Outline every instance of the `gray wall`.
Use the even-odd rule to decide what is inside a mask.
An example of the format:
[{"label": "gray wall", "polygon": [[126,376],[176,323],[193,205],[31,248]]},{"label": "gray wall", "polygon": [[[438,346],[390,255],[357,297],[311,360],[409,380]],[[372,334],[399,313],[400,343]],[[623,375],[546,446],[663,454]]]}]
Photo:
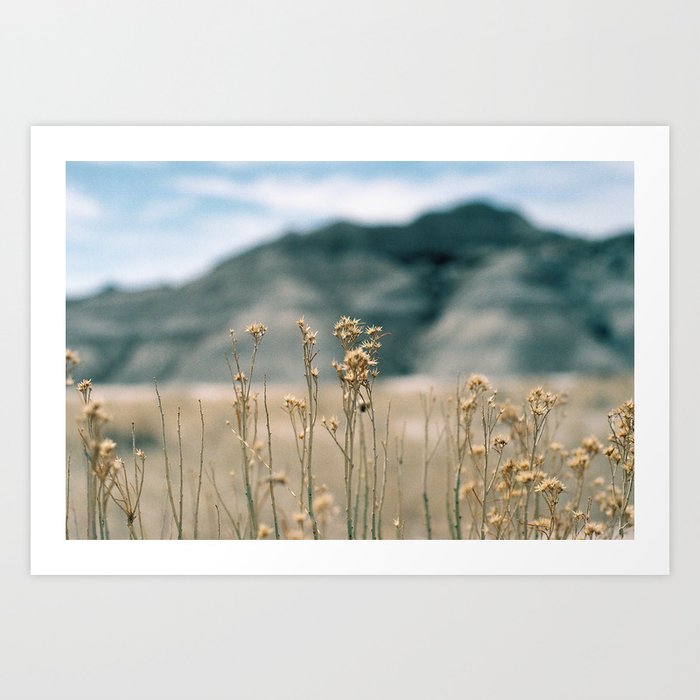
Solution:
[{"label": "gray wall", "polygon": [[[700,106],[697,4],[679,0],[662,2],[493,0],[489,2],[386,0],[263,2],[132,0],[94,2],[31,0],[6,6],[0,32],[2,230],[0,245],[5,401],[0,404],[2,486],[0,656],[2,696],[19,700],[27,698],[169,698],[433,697],[616,698],[695,697],[698,549],[698,468],[686,436],[698,432],[690,402],[697,390],[697,214]],[[669,124],[672,129],[672,320],[673,331],[672,576],[654,579],[592,578],[369,579],[29,578],[28,528],[28,152],[30,124]]]}]

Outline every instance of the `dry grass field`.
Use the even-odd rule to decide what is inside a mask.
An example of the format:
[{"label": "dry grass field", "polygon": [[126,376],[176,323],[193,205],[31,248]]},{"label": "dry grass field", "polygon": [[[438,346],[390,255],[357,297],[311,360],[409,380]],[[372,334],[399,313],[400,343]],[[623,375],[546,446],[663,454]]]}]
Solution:
[{"label": "dry grass field", "polygon": [[257,347],[264,342],[265,327],[257,323],[232,338],[230,385],[94,385],[85,381],[70,355],[67,395],[67,538],[201,539],[231,538],[288,539],[482,538],[487,539],[593,539],[633,537],[634,453],[633,379],[630,375],[604,378],[572,375],[489,379],[477,374],[456,378],[451,386],[424,376],[381,379],[381,331],[346,317],[334,327],[342,362],[336,365],[337,382],[318,382],[317,364],[328,360],[316,357],[314,332],[301,321],[299,346],[299,381],[292,387],[264,382],[265,368],[255,365]]}]

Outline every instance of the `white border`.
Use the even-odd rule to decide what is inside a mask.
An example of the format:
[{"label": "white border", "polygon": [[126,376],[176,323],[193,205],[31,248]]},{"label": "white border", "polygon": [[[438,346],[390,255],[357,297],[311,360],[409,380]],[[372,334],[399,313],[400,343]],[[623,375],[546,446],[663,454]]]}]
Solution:
[{"label": "white border", "polygon": [[[668,574],[669,562],[669,127],[66,127],[32,126],[31,150],[31,573],[41,574]],[[635,161],[635,371],[636,443],[635,540],[587,542],[452,541],[306,542],[185,541],[111,542],[65,541],[64,531],[65,388],[64,384],[65,310],[65,165],[73,160],[146,161],[374,160]]]}]

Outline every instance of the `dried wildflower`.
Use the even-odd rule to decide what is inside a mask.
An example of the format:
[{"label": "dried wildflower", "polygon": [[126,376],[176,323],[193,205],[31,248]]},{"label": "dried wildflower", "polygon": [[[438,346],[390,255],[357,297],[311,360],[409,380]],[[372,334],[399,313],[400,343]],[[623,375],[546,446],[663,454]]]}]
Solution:
[{"label": "dried wildflower", "polygon": [[339,422],[337,417],[334,415],[327,419],[324,416],[321,420],[322,424],[333,434],[335,434],[339,426]]},{"label": "dried wildflower", "polygon": [[261,523],[258,528],[257,539],[264,539],[268,537],[272,532],[271,528],[267,525],[263,523]]},{"label": "dried wildflower", "polygon": [[556,510],[560,495],[566,488],[562,482],[555,477],[545,477],[544,474],[542,480],[535,488],[535,492],[541,493],[547,505],[550,512],[551,520],[549,529],[546,536],[551,539],[555,515]]},{"label": "dried wildflower", "polygon": [[90,420],[97,424],[105,423],[110,420],[110,416],[103,410],[102,405],[99,401],[92,401],[84,406],[83,411],[84,415]]},{"label": "dried wildflower", "polygon": [[577,448],[567,463],[568,465],[577,476],[581,476],[585,470],[589,467],[590,463],[590,452],[589,452],[583,448]]},{"label": "dried wildflower", "polygon": [[286,485],[288,482],[287,476],[286,476],[285,472],[273,472],[267,479],[268,482],[272,484]]},{"label": "dried wildflower", "polygon": [[290,530],[287,534],[287,539],[290,540],[304,540],[304,535],[303,531],[299,530]]},{"label": "dried wildflower", "polygon": [[464,418],[468,421],[475,410],[477,405],[476,397],[470,396],[469,398],[460,400],[460,412]]},{"label": "dried wildflower", "polygon": [[313,501],[314,512],[318,515],[330,511],[333,507],[335,500],[332,494],[326,491],[323,491],[319,494],[317,494]]},{"label": "dried wildflower", "polygon": [[89,403],[92,387],[92,383],[91,379],[82,379],[78,384],[76,388],[81,395],[85,404]]},{"label": "dried wildflower", "polygon": [[501,453],[509,441],[509,437],[501,435],[493,436],[492,442],[494,449],[499,453]]},{"label": "dried wildflower", "polygon": [[538,387],[531,391],[527,398],[529,405],[534,416],[545,416],[553,407],[558,399],[557,395],[544,391],[542,387]]},{"label": "dried wildflower", "polygon": [[599,522],[587,522],[583,529],[583,533],[585,537],[590,537],[592,540],[594,535],[599,537],[603,534],[604,530],[604,524]]},{"label": "dried wildflower", "polygon": [[80,358],[78,354],[74,351],[66,348],[65,360],[66,370],[66,385],[68,386],[73,385],[74,381],[72,377],[72,371],[80,362]]},{"label": "dried wildflower", "polygon": [[333,335],[339,339],[343,348],[347,351],[354,347],[362,332],[362,325],[359,319],[351,318],[347,316],[342,316],[334,326]]},{"label": "dried wildflower", "polygon": [[296,410],[301,412],[305,411],[306,407],[306,398],[298,399],[294,396],[290,394],[286,394],[283,400],[284,404],[283,408],[290,413]]},{"label": "dried wildflower", "polygon": [[373,377],[371,370],[377,363],[365,350],[358,348],[346,351],[343,365],[337,367],[339,376],[343,382],[355,387],[366,386]]},{"label": "dried wildflower", "polygon": [[551,525],[550,519],[546,517],[541,517],[529,522],[528,521],[528,526],[542,533],[548,533]]},{"label": "dried wildflower", "polygon": [[306,324],[304,317],[297,320],[297,325],[300,330],[303,344],[310,348],[315,345],[317,337],[318,331],[312,331],[311,327]]},{"label": "dried wildflower", "polygon": [[508,459],[500,466],[500,473],[506,485],[509,486],[513,484],[517,471],[517,466],[516,462],[512,459]]},{"label": "dried wildflower", "polygon": [[541,493],[546,496],[558,497],[560,493],[566,490],[565,486],[557,477],[544,478],[541,483],[534,490]]},{"label": "dried wildflower", "polygon": [[623,459],[618,449],[612,446],[606,447],[605,453],[612,462],[619,463]]},{"label": "dried wildflower", "polygon": [[472,446],[472,450],[471,451],[474,456],[480,457],[484,455],[486,451],[485,446],[482,444],[477,444]]},{"label": "dried wildflower", "polygon": [[535,472],[531,470],[527,470],[525,471],[521,471],[517,474],[515,478],[516,482],[521,484],[525,484],[533,482],[536,478]]},{"label": "dried wildflower", "polygon": [[459,491],[459,496],[460,500],[465,500],[469,494],[475,491],[477,485],[475,481],[471,480],[462,484]]},{"label": "dried wildflower", "polygon": [[494,508],[492,508],[487,515],[488,522],[493,525],[499,526],[503,524],[507,514],[499,512]]},{"label": "dried wildflower", "polygon": [[268,330],[266,326],[261,323],[254,323],[245,328],[245,332],[251,335],[253,339],[256,344],[260,342]]},{"label": "dried wildflower", "polygon": [[595,436],[592,435],[588,437],[583,439],[581,443],[581,448],[587,452],[590,456],[600,453],[603,448],[603,446],[600,442]]},{"label": "dried wildflower", "polygon": [[475,394],[479,394],[487,391],[491,388],[488,380],[485,376],[478,374],[471,374],[467,381],[467,389]]},{"label": "dried wildflower", "polygon": [[510,424],[515,424],[523,420],[523,417],[518,408],[509,402],[506,402],[500,406],[499,419],[502,423]]}]

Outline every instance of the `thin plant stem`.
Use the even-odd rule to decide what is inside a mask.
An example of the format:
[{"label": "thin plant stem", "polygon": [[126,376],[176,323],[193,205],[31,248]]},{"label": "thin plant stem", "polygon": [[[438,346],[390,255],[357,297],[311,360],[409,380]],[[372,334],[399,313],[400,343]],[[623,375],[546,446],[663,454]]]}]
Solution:
[{"label": "thin plant stem", "polygon": [[69,522],[70,500],[70,486],[71,464],[71,457],[69,453],[67,461],[66,478],[66,492],[65,515],[65,539],[68,540],[70,539],[69,534]]},{"label": "thin plant stem", "polygon": [[161,420],[162,440],[165,469],[167,492],[168,500],[170,505],[171,511],[178,533],[178,539],[181,539],[181,525],[178,519],[177,511],[174,498],[170,472],[170,466],[167,451],[166,431],[165,422],[165,413],[163,408],[161,396],[158,387],[157,381],[154,380],[154,384],[156,393]]},{"label": "thin plant stem", "polygon": [[273,517],[275,539],[280,540],[280,534],[274,489],[273,475],[272,470],[272,435],[270,425],[270,417],[267,399],[267,378],[264,376],[263,387],[263,399],[266,418],[266,424],[268,448],[268,462],[271,472],[269,476],[269,487],[271,506]]},{"label": "thin plant stem", "polygon": [[389,432],[391,408],[391,400],[388,404],[386,420],[384,440],[382,442],[383,455],[382,476],[377,522],[377,538],[382,540],[382,517],[386,490],[388,470],[388,452]]},{"label": "thin plant stem", "polygon": [[178,441],[179,463],[179,490],[178,513],[177,524],[178,536],[178,540],[183,540],[183,500],[184,488],[183,465],[182,435],[181,428],[181,410],[178,405],[177,412],[177,431]]},{"label": "thin plant stem", "polygon": [[201,432],[200,455],[199,468],[195,501],[193,536],[194,540],[198,539],[199,533],[198,525],[199,521],[199,511],[202,483],[204,458],[205,436],[205,423],[201,399],[198,401],[201,425]]}]

